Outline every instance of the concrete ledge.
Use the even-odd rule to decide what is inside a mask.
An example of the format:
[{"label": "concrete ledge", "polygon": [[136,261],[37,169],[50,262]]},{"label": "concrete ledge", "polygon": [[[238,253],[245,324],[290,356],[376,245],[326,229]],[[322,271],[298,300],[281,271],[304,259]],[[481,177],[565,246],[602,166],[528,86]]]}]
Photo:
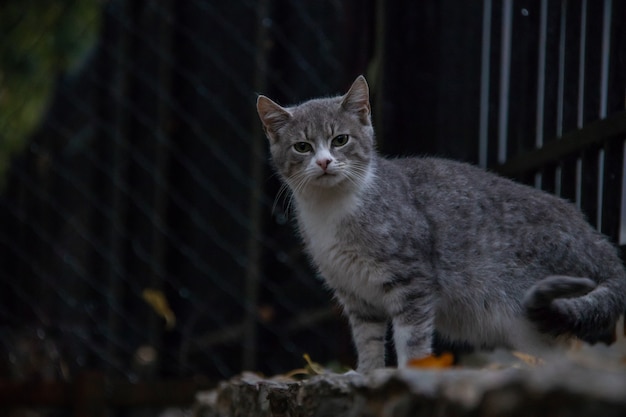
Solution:
[{"label": "concrete ledge", "polygon": [[266,379],[251,373],[246,373],[220,384],[216,390],[199,394],[195,412],[197,417],[237,417],[241,416],[278,417],[329,416],[337,417],[480,416],[626,416],[626,372],[622,366],[615,369],[591,369],[566,361],[534,368],[478,369],[453,368],[441,370],[408,369],[404,370],[382,369],[367,375],[354,374],[322,374],[301,381],[280,377]]}]

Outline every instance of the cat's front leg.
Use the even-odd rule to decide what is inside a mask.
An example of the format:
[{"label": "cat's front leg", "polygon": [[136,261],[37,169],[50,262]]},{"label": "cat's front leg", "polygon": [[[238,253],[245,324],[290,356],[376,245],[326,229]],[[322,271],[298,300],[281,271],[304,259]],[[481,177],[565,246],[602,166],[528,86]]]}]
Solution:
[{"label": "cat's front leg", "polygon": [[384,349],[387,326],[387,320],[380,316],[371,316],[354,312],[349,312],[348,314],[358,358],[357,369],[360,372],[365,372],[385,366],[385,358]]},{"label": "cat's front leg", "polygon": [[365,372],[385,366],[385,338],[387,330],[388,319],[384,313],[367,302],[347,292],[336,290],[335,294],[344,308],[344,310],[348,317],[352,332],[352,335],[358,358],[357,369],[360,372]]},{"label": "cat's front leg", "polygon": [[403,309],[393,316],[393,322],[394,342],[396,349],[398,368],[406,367],[411,359],[422,358],[432,354],[432,343],[434,328],[434,313],[432,308],[428,305],[420,305],[422,303],[417,303],[418,305],[410,304],[405,305]]}]

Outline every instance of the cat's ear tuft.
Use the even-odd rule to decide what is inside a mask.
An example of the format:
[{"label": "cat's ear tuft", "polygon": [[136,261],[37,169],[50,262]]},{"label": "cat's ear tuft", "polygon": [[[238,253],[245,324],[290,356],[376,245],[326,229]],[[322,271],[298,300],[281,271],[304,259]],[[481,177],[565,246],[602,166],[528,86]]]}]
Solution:
[{"label": "cat's ear tuft", "polygon": [[265,132],[269,140],[276,140],[278,130],[288,123],[291,118],[291,113],[286,109],[282,107],[267,97],[262,95],[260,95],[257,100],[257,110]]},{"label": "cat's ear tuft", "polygon": [[370,113],[371,111],[369,99],[369,87],[364,77],[360,74],[355,80],[347,93],[343,97],[341,105],[344,110],[357,114],[363,124],[370,125]]}]

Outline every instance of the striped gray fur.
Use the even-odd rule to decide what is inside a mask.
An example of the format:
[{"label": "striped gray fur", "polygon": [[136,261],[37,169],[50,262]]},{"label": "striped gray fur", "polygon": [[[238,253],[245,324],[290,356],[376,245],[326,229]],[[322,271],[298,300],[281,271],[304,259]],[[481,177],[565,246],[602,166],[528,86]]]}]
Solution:
[{"label": "striped gray fur", "polygon": [[358,369],[363,372],[384,365],[384,339],[388,321],[392,322],[399,366],[411,359],[431,354],[433,331],[447,339],[476,346],[498,346],[536,353],[571,335],[588,341],[607,340],[626,304],[626,274],[614,247],[585,221],[581,213],[571,203],[466,164],[438,158],[382,158],[375,150],[374,132],[370,119],[369,91],[365,79],[359,76],[344,96],[311,100],[295,106],[283,107],[260,95],[256,107],[269,140],[273,165],[292,194],[299,231],[313,262],[349,318],[358,355]]}]

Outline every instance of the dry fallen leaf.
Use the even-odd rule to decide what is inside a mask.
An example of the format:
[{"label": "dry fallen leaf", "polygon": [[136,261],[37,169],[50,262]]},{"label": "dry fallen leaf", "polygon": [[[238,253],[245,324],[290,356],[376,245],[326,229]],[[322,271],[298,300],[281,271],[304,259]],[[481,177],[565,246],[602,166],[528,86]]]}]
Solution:
[{"label": "dry fallen leaf", "polygon": [[143,299],[153,308],[155,312],[165,320],[166,324],[166,328],[169,330],[173,329],[176,323],[176,317],[174,313],[171,309],[165,296],[162,291],[149,288],[143,289],[142,295]]},{"label": "dry fallen leaf", "polygon": [[439,356],[433,356],[433,355],[422,358],[418,358],[410,359],[407,365],[412,368],[432,368],[437,369],[448,368],[454,365],[454,355],[448,352],[444,352]]},{"label": "dry fallen leaf", "polygon": [[299,375],[308,376],[319,375],[325,372],[324,368],[318,363],[312,361],[309,355],[306,353],[302,355],[307,364],[305,368],[301,368],[295,369],[285,374],[286,377],[293,377]]},{"label": "dry fallen leaf", "polygon": [[533,367],[544,364],[544,360],[538,357],[522,352],[516,351],[512,351],[512,355],[519,359],[526,364],[531,366]]},{"label": "dry fallen leaf", "polygon": [[318,363],[312,361],[310,357],[306,352],[304,355],[303,353],[303,357],[307,363],[307,369],[309,369],[310,370],[312,374],[317,375],[321,374],[325,372],[323,367]]}]

